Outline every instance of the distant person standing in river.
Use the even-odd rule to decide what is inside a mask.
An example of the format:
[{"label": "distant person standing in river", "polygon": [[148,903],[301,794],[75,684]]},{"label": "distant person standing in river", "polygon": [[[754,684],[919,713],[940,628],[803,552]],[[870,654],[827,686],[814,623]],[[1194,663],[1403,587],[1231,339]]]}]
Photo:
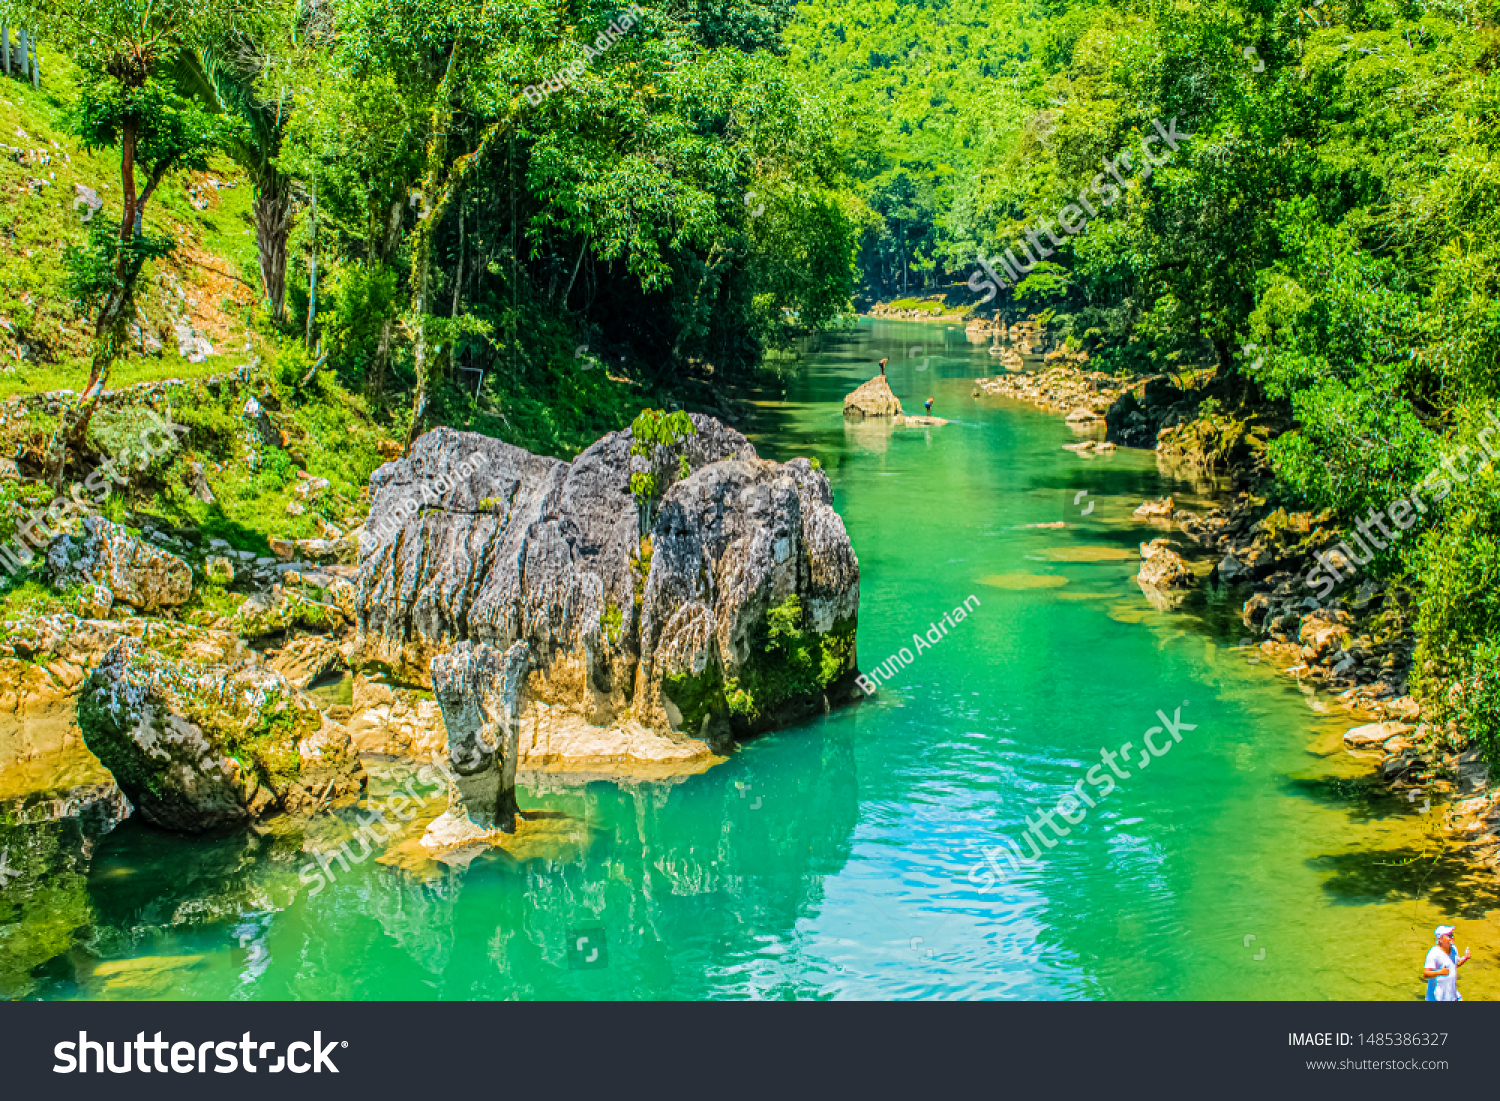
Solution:
[{"label": "distant person standing in river", "polygon": [[933,402],[933,399],[930,397],[925,400],[925,406],[927,415],[930,416]]},{"label": "distant person standing in river", "polygon": [[886,357],[879,361],[880,373],[883,378],[886,372],[885,368],[889,357]]},{"label": "distant person standing in river", "polygon": [[1426,1001],[1461,1001],[1462,997],[1457,988],[1457,973],[1459,968],[1472,957],[1467,948],[1461,958],[1457,955],[1453,941],[1454,927],[1445,925],[1436,928],[1436,945],[1429,950],[1424,964],[1423,977],[1428,980]]}]

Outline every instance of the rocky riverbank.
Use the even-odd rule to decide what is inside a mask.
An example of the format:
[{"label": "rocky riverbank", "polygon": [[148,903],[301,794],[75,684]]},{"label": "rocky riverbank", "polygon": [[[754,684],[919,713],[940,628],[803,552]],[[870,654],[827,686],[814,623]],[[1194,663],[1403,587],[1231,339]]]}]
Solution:
[{"label": "rocky riverbank", "polygon": [[[185,532],[148,526],[135,532],[93,516],[46,548],[43,585],[84,612],[12,615],[0,653],[0,823],[27,846],[61,823],[90,823],[75,839],[84,848],[132,813],[175,833],[216,833],[275,820],[306,823],[274,830],[319,835],[316,816],[355,804],[366,788],[368,757],[446,761],[451,783],[449,812],[427,834],[434,852],[507,831],[514,825],[516,776],[670,778],[701,771],[721,761],[737,739],[855,701],[858,566],[825,477],[807,461],[766,462],[742,435],[708,417],[694,416],[678,441],[639,446],[630,432],[611,433],[570,463],[537,456],[487,437],[438,429],[371,478],[369,514],[337,543],[341,562],[312,562],[289,540],[278,558],[257,559]],[[199,590],[235,587],[209,611]]]},{"label": "rocky riverbank", "polygon": [[1086,426],[1096,421],[1102,426],[1109,410],[1130,387],[1116,377],[1086,369],[1086,360],[1068,360],[1065,356],[1049,357],[1049,365],[1036,373],[1007,374],[975,380],[973,396],[1001,397],[1025,401],[1047,410],[1068,413],[1070,422]]},{"label": "rocky riverbank", "polygon": [[1358,722],[1343,737],[1348,751],[1376,760],[1376,777],[1395,792],[1452,797],[1446,812],[1449,830],[1456,843],[1477,848],[1491,865],[1500,839],[1500,791],[1490,793],[1488,771],[1476,748],[1465,748],[1457,726],[1435,722],[1409,693],[1415,639],[1415,596],[1407,588],[1355,577],[1339,585],[1322,573],[1319,557],[1341,539],[1326,516],[1271,507],[1265,499],[1247,491],[1201,516],[1174,508],[1170,500],[1146,503],[1158,523],[1168,524],[1216,561],[1205,582],[1241,603],[1242,648],[1301,684],[1325,691]]}]

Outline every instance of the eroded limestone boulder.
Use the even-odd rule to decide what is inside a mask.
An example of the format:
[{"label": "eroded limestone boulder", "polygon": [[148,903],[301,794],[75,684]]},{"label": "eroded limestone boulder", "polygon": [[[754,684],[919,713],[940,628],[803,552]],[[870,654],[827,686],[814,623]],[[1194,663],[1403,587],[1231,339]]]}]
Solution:
[{"label": "eroded limestone boulder", "polygon": [[198,665],[185,657],[177,661],[127,638],[106,653],[83,687],[78,697],[78,720],[85,742],[145,819],[161,828],[192,833],[230,826],[277,811],[310,812],[361,790],[365,780],[345,730],[325,722],[315,705],[274,672],[248,665]]},{"label": "eroded limestone boulder", "polygon": [[186,602],[192,594],[192,572],[185,561],[130,534],[121,526],[98,516],[84,518],[82,536],[61,535],[48,546],[47,561],[54,584],[65,587],[82,586],[103,586],[111,592],[114,602],[121,602],[149,612]]},{"label": "eroded limestone boulder", "polygon": [[845,397],[843,411],[845,417],[883,417],[900,415],[903,411],[900,403],[894,394],[885,375],[881,374],[865,383]]},{"label": "eroded limestone boulder", "polygon": [[1163,519],[1171,519],[1175,513],[1176,507],[1174,500],[1171,495],[1159,500],[1149,500],[1145,501],[1133,511],[1132,516],[1137,519],[1146,519],[1150,520]]},{"label": "eroded limestone boulder", "polygon": [[[631,433],[611,433],[570,463],[539,457],[490,438],[440,429],[418,439],[409,458],[385,465],[372,478],[373,508],[363,529],[357,602],[358,645],[352,663],[382,662],[412,681],[426,680],[431,660],[464,640],[504,649],[524,640],[533,659],[527,698],[548,707],[552,725],[570,716],[606,730],[622,731],[631,721],[671,737],[703,739],[718,747],[734,735],[784,723],[853,696],[859,567],[825,477],[802,458],[782,465],[761,460],[745,437],[708,417],[693,416],[696,433],[654,457],[659,473],[687,466],[688,476],[666,486],[645,539],[631,485]],[[573,744],[608,745],[610,738],[572,738]],[[618,756],[632,755],[622,732]]]},{"label": "eroded limestone boulder", "polygon": [[504,651],[488,645],[464,642],[433,660],[431,672],[435,695],[443,716],[450,781],[449,809],[428,827],[422,843],[429,849],[447,848],[488,838],[497,832],[514,832],[518,807],[514,794],[523,690],[531,662],[527,643],[517,642]]}]

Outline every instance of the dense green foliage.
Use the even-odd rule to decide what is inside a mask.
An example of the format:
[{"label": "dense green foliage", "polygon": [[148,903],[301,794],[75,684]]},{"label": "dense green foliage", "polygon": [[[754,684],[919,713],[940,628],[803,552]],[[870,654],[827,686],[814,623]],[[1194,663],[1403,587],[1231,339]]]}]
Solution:
[{"label": "dense green foliage", "polygon": [[[754,0],[708,6],[496,4],[477,0],[238,0],[213,11],[176,0],[114,0],[80,9],[43,0],[0,0],[0,10],[66,48],[85,77],[75,127],[91,146],[107,140],[155,180],[152,135],[191,123],[250,177],[262,299],[258,333],[284,354],[294,340],[399,435],[446,423],[488,432],[538,450],[569,455],[661,396],[719,406],[723,383],[757,370],[763,352],[850,318],[857,230],[867,213],[848,185],[834,114],[823,95],[784,59],[789,4]],[[71,294],[81,306],[101,299],[125,247],[147,268],[174,244],[150,233],[120,247],[102,230],[73,250]],[[95,355],[97,377],[130,352],[118,336],[134,311],[128,301],[108,314],[114,341]],[[204,168],[201,146],[182,143],[169,172]],[[61,432],[82,448],[86,415]],[[105,193],[105,220],[125,221]]]},{"label": "dense green foliage", "polygon": [[[790,78],[772,48],[781,17],[758,6],[730,7],[702,22],[672,8],[648,9],[602,50],[592,47],[628,14],[612,4],[490,6],[469,0],[351,0],[303,22],[286,76],[296,102],[282,163],[317,194],[330,361],[349,385],[364,388],[375,401],[417,382],[426,422],[507,417],[522,395],[538,395],[546,406],[613,409],[610,391],[632,383],[665,390],[754,366],[763,347],[834,322],[848,311],[855,202],[843,190],[826,110]],[[310,242],[300,270],[294,260],[292,302],[306,311],[312,260]],[[574,75],[561,90],[538,91],[569,66]]]}]

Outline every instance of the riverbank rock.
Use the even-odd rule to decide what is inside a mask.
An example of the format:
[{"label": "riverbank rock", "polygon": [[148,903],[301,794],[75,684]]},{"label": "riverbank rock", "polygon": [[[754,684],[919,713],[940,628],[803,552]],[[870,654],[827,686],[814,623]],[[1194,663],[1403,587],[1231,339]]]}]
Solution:
[{"label": "riverbank rock", "polygon": [[207,578],[217,584],[225,586],[232,584],[235,578],[235,570],[233,565],[226,556],[209,556],[205,559],[204,568],[204,573]]},{"label": "riverbank rock", "polygon": [[450,848],[484,840],[497,832],[514,833],[517,810],[515,787],[523,690],[531,662],[528,645],[518,641],[504,651],[482,644],[460,643],[449,652],[434,659],[431,671],[434,689],[446,731],[446,754],[450,777],[449,808],[428,826],[421,844],[428,849]]},{"label": "riverbank rock", "polygon": [[1140,545],[1140,553],[1143,560],[1137,578],[1140,583],[1159,589],[1183,587],[1192,583],[1193,575],[1186,563],[1170,546],[1165,539],[1158,539]]},{"label": "riverbank rock", "polygon": [[1107,441],[1099,441],[1091,439],[1076,443],[1063,445],[1064,449],[1069,450],[1081,455],[1100,454],[1112,454],[1116,449],[1116,445]]},{"label": "riverbank rock", "polygon": [[102,586],[109,590],[115,602],[125,603],[147,612],[185,603],[192,595],[192,572],[185,561],[130,534],[121,526],[97,516],[84,518],[82,538],[62,534],[53,540],[47,550],[47,562],[54,585],[61,587]]},{"label": "riverbank rock", "polygon": [[1174,499],[1170,496],[1160,500],[1148,500],[1144,502],[1133,511],[1132,516],[1137,519],[1168,519],[1172,518],[1176,510]]},{"label": "riverbank rock", "polygon": [[1398,722],[1381,722],[1358,726],[1347,731],[1343,736],[1343,743],[1352,748],[1368,748],[1384,744],[1394,738],[1403,737],[1414,729],[1411,725]]},{"label": "riverbank rock", "polygon": [[358,673],[353,676],[351,714],[346,726],[358,752],[415,758],[424,761],[443,754],[446,744],[440,709],[434,699],[428,698],[418,690]]},{"label": "riverbank rock", "polygon": [[[528,644],[533,665],[525,694],[529,705],[546,704],[551,725],[567,717],[601,730],[588,744],[616,746],[618,757],[632,757],[626,725],[633,722],[666,736],[700,739],[714,749],[743,734],[790,722],[853,698],[859,568],[825,476],[802,458],[781,464],[761,460],[746,438],[708,417],[694,415],[695,433],[652,459],[665,490],[645,539],[630,484],[632,435],[613,432],[568,463],[535,455],[487,437],[439,429],[416,440],[410,456],[380,468],[371,479],[373,507],[361,538],[353,667],[382,662],[414,684],[427,681],[431,659],[465,640],[507,650],[519,640]],[[670,483],[685,460],[689,476]]]},{"label": "riverbank rock", "polygon": [[844,416],[853,418],[894,416],[902,415],[902,406],[890,387],[886,376],[882,374],[866,382],[845,397],[843,409]]},{"label": "riverbank rock", "polygon": [[166,830],[194,833],[231,826],[281,810],[297,812],[313,811],[328,801],[359,793],[365,780],[345,731],[324,723],[316,707],[274,673],[253,667],[205,666],[168,658],[129,638],[108,651],[78,696],[78,721],[87,745],[111,774],[144,819]]},{"label": "riverbank rock", "polygon": [[[1072,366],[1049,366],[1040,372],[1003,375],[975,380],[973,396],[1002,396],[1027,401],[1045,409],[1070,413],[1069,424],[1079,430],[1097,428],[1099,411],[1107,408],[1126,387],[1126,383],[1113,376]],[[1019,354],[1006,349],[1000,362],[1010,370],[1019,370],[1023,364]],[[1025,350],[1024,343],[1017,346]]]},{"label": "riverbank rock", "polygon": [[894,417],[893,423],[898,426],[941,426],[949,423],[946,419],[930,416],[908,416],[903,414]]}]

